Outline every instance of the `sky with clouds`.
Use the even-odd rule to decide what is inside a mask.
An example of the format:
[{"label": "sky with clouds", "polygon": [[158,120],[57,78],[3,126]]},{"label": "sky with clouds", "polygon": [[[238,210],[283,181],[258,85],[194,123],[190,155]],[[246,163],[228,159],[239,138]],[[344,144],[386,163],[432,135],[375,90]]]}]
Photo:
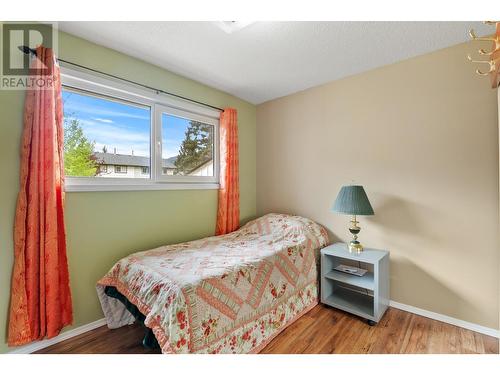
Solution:
[{"label": "sky with clouds", "polygon": [[[131,155],[132,151],[138,156],[150,156],[150,120],[151,112],[149,107],[141,107],[74,92],[73,91],[63,90],[62,98],[65,118],[77,118],[80,123],[86,137],[91,141],[95,142],[95,150],[99,152],[106,146],[108,152],[114,152],[115,147],[117,153]],[[162,118],[162,141],[163,145],[161,157],[166,158],[178,155],[179,149],[189,125],[189,120],[164,114]]]}]

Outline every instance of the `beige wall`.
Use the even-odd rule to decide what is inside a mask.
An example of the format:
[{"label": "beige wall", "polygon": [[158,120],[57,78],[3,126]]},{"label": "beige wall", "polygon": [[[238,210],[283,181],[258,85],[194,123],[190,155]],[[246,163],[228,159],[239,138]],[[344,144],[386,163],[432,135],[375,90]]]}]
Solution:
[{"label": "beige wall", "polygon": [[257,109],[257,212],[263,214],[271,211],[294,213],[312,218],[328,228],[333,240],[348,240],[348,217],[335,214],[329,210],[341,185],[354,181],[364,186],[375,210],[375,216],[361,219],[361,241],[372,247],[389,249],[391,253],[391,299],[400,302],[493,328],[499,327],[499,275],[498,128],[496,92],[490,88],[488,79],[474,75],[474,68],[464,57],[478,45],[463,44],[364,73],[262,104]]}]

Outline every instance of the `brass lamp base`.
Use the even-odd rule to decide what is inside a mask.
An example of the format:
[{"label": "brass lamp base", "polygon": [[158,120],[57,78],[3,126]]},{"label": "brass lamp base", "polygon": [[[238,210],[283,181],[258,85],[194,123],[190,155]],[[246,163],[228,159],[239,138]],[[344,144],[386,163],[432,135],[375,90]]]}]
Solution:
[{"label": "brass lamp base", "polygon": [[356,216],[355,214],[351,220],[351,225],[349,229],[350,232],[353,236],[353,240],[349,243],[348,247],[350,253],[361,253],[363,250],[363,245],[357,240],[358,236],[357,236],[359,233],[361,229],[358,225],[359,222],[356,220]]},{"label": "brass lamp base", "polygon": [[359,241],[355,240],[354,240],[350,242],[348,246],[350,254],[351,253],[361,253],[363,250],[363,246]]}]

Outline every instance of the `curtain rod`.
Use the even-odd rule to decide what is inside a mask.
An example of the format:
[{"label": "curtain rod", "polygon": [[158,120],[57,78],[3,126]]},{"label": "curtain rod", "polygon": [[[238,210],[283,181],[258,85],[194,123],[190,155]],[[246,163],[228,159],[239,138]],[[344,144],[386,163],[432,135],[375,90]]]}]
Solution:
[{"label": "curtain rod", "polygon": [[[130,80],[107,73],[99,71],[95,69],[91,68],[78,64],[58,58],[57,59],[58,61],[97,73],[101,74],[123,81],[146,88],[147,89],[160,93],[166,94],[171,96],[185,100],[208,107],[216,110],[223,111],[223,109],[203,102],[198,101],[176,94],[160,89],[149,86]],[[26,54],[32,54],[36,57],[36,50],[23,45],[17,48]]]}]

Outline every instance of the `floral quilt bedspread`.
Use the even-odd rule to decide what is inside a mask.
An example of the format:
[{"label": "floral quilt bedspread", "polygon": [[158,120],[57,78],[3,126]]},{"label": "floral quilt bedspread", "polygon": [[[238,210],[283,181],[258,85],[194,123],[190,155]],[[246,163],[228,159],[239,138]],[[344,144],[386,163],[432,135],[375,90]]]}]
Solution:
[{"label": "floral quilt bedspread", "polygon": [[247,224],[240,229],[230,234],[162,247],[133,254],[118,261],[98,283],[97,290],[109,327],[113,328],[132,323],[134,319],[120,302],[104,294],[104,286],[114,286],[132,302],[146,317],[145,324],[152,329],[164,353],[245,353],[258,352],[289,324],[316,305],[318,300],[317,273],[318,250],[327,244],[328,236],[324,228],[310,220],[302,217],[279,214],[268,214]]}]

